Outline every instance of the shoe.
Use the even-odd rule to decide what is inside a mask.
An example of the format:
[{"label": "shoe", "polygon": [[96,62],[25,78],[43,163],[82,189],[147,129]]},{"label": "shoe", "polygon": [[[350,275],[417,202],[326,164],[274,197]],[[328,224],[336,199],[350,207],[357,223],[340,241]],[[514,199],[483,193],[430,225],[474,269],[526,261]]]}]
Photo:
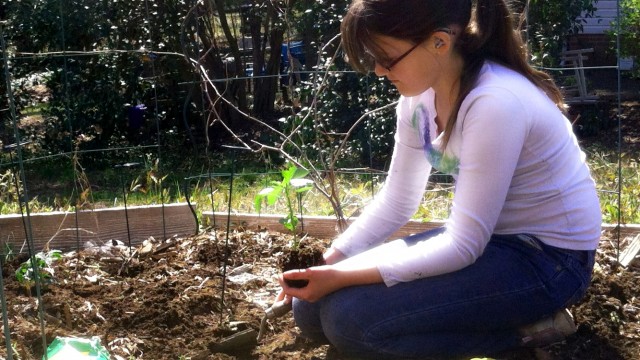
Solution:
[{"label": "shoe", "polygon": [[527,326],[520,328],[520,332],[523,336],[522,341],[522,346],[538,348],[543,347],[562,341],[568,336],[574,334],[577,330],[573,317],[567,309],[562,309],[554,314],[552,317],[545,318]]}]

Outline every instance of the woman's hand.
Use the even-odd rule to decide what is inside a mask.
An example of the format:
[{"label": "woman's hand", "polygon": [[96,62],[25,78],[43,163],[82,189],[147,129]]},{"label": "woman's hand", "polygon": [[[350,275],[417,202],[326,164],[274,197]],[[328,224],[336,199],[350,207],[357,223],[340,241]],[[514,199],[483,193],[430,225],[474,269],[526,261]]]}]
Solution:
[{"label": "woman's hand", "polygon": [[[314,302],[326,295],[341,288],[340,281],[340,276],[331,265],[324,265],[311,268],[287,271],[280,276],[279,280],[285,295],[295,297],[310,302]],[[302,288],[297,288],[288,286],[285,280],[307,280],[308,284]]]},{"label": "woman's hand", "polygon": [[[312,273],[316,270],[308,270],[293,270],[286,273],[280,277],[280,281],[282,288],[276,297],[275,302],[283,301],[286,303],[290,303],[293,297],[298,297],[301,299],[308,301],[315,301],[325,295],[338,289],[336,286],[315,286],[318,279],[324,276],[329,279],[321,280],[320,284],[328,284],[335,279],[325,274],[316,274],[315,277]],[[292,288],[286,285],[283,280],[285,278],[293,280],[299,279],[310,280],[309,275],[315,278],[313,289],[308,289],[308,284],[305,288],[306,290],[301,296],[297,296],[287,293],[284,288],[292,290],[294,293],[298,293],[297,288]],[[346,259],[346,256],[341,252],[333,248],[329,248],[323,256],[326,264],[331,265]],[[324,272],[329,271],[326,269],[322,269]]]},{"label": "woman's hand", "polygon": [[[375,266],[365,266],[358,264],[354,264],[346,261],[333,265],[326,265],[296,270],[287,271],[280,276],[279,280],[285,295],[295,297],[310,302],[314,302],[331,293],[345,287],[349,286],[369,284],[382,282],[382,278],[378,270]],[[308,280],[307,286],[300,288],[291,287],[286,284],[285,279],[290,280]]]}]

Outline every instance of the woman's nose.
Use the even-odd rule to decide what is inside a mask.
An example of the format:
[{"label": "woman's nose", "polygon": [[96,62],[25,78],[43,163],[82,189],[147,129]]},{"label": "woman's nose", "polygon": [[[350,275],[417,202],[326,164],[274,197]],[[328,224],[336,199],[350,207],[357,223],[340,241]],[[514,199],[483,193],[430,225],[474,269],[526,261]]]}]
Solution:
[{"label": "woman's nose", "polygon": [[374,68],[374,72],[378,77],[382,77],[387,75],[389,71],[386,67],[382,66],[381,66],[376,60]]}]

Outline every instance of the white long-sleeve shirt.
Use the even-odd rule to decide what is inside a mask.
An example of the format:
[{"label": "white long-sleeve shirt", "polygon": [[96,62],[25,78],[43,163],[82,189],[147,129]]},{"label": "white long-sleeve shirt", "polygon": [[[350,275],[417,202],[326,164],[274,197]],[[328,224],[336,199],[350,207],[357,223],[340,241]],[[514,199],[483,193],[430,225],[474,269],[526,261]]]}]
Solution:
[{"label": "white long-sleeve shirt", "polygon": [[543,91],[519,74],[498,64],[488,62],[483,66],[477,85],[463,101],[446,150],[442,152],[442,133],[438,137],[435,119],[434,91],[430,89],[415,97],[401,97],[397,110],[397,125],[394,150],[387,179],[379,194],[358,219],[333,243],[333,247],[348,256],[353,256],[380,244],[411,218],[421,201],[432,167],[452,175],[456,182],[452,207],[445,232],[432,239],[409,246],[398,240],[383,245],[385,249],[369,259],[379,270],[387,285],[455,271],[472,264],[483,252],[492,234],[532,234],[547,244],[562,248],[581,250],[594,250],[600,238],[601,220],[600,207],[594,183],[570,123]]}]

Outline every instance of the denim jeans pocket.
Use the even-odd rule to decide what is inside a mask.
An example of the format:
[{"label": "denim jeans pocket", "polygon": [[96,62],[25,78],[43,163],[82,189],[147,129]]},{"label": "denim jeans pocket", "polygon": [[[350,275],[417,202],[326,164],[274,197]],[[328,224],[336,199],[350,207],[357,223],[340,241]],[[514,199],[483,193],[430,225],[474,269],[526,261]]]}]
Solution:
[{"label": "denim jeans pocket", "polygon": [[575,250],[559,248],[543,244],[544,253],[557,264],[557,272],[549,285],[555,288],[558,293],[565,293],[565,299],[563,303],[565,307],[576,303],[582,299],[586,293],[591,280],[591,275],[593,267],[595,251],[591,251]]},{"label": "denim jeans pocket", "polygon": [[520,249],[519,253],[528,261],[535,271],[539,279],[543,283],[549,294],[559,306],[568,306],[580,300],[585,294],[590,282],[593,265],[593,252],[559,248],[545,244],[535,236],[527,234],[519,234],[508,236],[500,236],[498,241],[504,241],[510,239],[514,246]]},{"label": "denim jeans pocket", "polygon": [[581,250],[573,250],[559,249],[559,252],[564,254],[566,257],[566,269],[573,274],[576,278],[580,279],[580,286],[568,300],[566,306],[574,304],[581,300],[585,295],[591,282],[592,272],[594,264],[595,255],[595,251]]}]

